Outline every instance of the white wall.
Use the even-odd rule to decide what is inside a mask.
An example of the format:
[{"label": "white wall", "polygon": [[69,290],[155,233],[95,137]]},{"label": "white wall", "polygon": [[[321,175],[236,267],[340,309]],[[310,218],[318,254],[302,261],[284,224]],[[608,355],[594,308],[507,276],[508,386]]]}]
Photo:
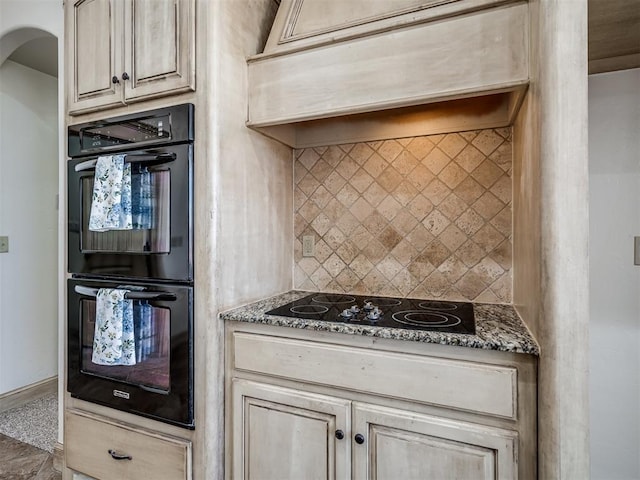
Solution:
[{"label": "white wall", "polygon": [[56,195],[58,191],[58,134],[57,79],[8,60],[0,66],[0,235],[9,235],[9,252],[0,254],[0,394],[57,375],[58,301],[57,297],[58,215],[56,207]]},{"label": "white wall", "polygon": [[640,236],[640,69],[590,76],[589,81],[590,232],[590,319],[590,381],[591,471],[593,480],[640,479],[640,266],[633,266],[633,236]]}]

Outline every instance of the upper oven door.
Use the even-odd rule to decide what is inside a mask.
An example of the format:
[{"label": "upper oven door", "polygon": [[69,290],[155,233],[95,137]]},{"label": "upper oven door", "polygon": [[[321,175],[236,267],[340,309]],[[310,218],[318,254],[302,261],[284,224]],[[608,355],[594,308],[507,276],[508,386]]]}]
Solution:
[{"label": "upper oven door", "polygon": [[76,275],[108,278],[117,277],[189,282],[193,280],[192,244],[193,150],[192,143],[157,148],[124,152],[126,162],[131,163],[132,228],[124,230],[93,231],[89,229],[97,156],[69,160],[68,165],[68,271]]}]

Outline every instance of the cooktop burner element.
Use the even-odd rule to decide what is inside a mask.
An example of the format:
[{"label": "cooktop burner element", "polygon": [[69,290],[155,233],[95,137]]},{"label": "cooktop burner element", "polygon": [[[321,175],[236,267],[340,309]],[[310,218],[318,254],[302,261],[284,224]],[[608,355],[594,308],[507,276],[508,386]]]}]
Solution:
[{"label": "cooktop burner element", "polygon": [[475,323],[472,303],[385,297],[371,297],[354,295],[315,293],[267,312],[267,314],[294,318],[377,326],[385,328],[399,328],[417,330],[438,331],[448,333],[475,334]]}]

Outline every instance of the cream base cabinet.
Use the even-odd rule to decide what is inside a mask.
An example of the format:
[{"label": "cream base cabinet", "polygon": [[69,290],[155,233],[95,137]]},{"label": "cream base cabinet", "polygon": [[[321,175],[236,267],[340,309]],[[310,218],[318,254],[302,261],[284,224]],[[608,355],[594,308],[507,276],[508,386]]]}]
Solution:
[{"label": "cream base cabinet", "polygon": [[195,90],[195,0],[77,0],[67,3],[66,20],[69,90],[67,94],[69,114],[74,115],[123,105],[140,100]]},{"label": "cream base cabinet", "polygon": [[237,380],[232,385],[233,419],[234,442],[233,451],[233,478],[259,480],[279,479],[334,480],[346,480],[350,478],[349,460],[350,444],[347,430],[350,417],[350,401],[259,383]]},{"label": "cream base cabinet", "polygon": [[430,416],[365,404],[355,404],[352,427],[355,432],[353,478],[357,480],[372,479],[382,480],[443,479],[513,479],[518,477],[514,462],[517,439],[515,432]]}]

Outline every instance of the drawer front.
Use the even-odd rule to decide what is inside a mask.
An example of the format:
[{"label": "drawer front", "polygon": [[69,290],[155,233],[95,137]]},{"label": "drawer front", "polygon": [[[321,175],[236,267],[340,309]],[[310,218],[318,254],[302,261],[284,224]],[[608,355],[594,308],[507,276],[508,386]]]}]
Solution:
[{"label": "drawer front", "polygon": [[241,370],[391,397],[512,419],[517,416],[517,371],[515,367],[374,350],[237,332],[233,333],[234,368]]},{"label": "drawer front", "polygon": [[[185,440],[164,436],[148,431],[144,431],[112,422],[97,416],[75,410],[65,411],[65,434],[64,449],[67,468],[83,473],[99,480],[117,479],[122,480],[147,478],[157,480],[183,480],[191,478],[191,442]],[[110,452],[115,456],[131,457],[119,460],[114,458]]]}]

